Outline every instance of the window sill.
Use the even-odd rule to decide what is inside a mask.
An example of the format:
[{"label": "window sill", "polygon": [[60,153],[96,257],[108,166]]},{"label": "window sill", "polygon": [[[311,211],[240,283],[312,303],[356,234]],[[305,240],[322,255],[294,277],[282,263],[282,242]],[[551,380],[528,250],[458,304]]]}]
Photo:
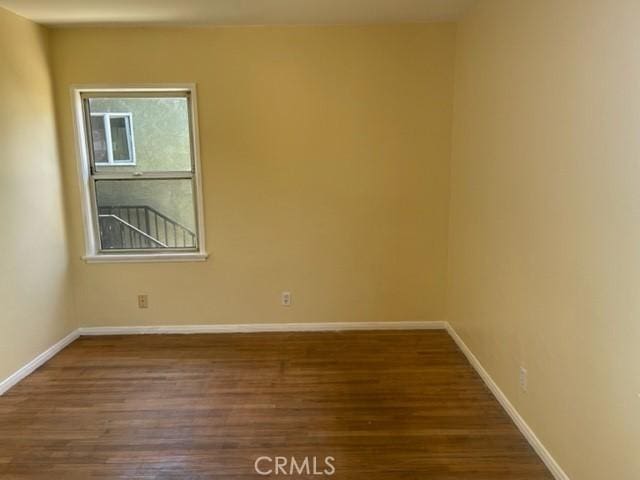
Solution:
[{"label": "window sill", "polygon": [[208,257],[208,253],[168,253],[166,254],[110,254],[88,255],[81,258],[87,263],[155,263],[178,262],[199,262],[206,261]]}]

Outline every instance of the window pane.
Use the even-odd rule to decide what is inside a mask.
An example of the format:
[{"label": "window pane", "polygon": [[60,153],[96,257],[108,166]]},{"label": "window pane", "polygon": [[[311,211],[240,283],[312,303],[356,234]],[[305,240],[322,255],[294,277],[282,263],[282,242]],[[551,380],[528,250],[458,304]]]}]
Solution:
[{"label": "window pane", "polygon": [[104,120],[104,116],[90,116],[91,125],[91,129],[94,153],[94,158],[96,163],[104,163],[108,162],[107,146]]},{"label": "window pane", "polygon": [[113,157],[114,162],[130,162],[132,161],[129,149],[129,141],[130,135],[128,117],[111,117],[110,120]]},{"label": "window pane", "polygon": [[[159,98],[139,97],[123,97],[89,98],[89,112],[98,113],[127,114],[127,117],[112,116],[111,121],[112,142],[115,162],[135,158],[136,166],[96,166],[97,170],[110,173],[138,171],[148,172],[159,171],[191,171],[191,147],[189,127],[189,115],[187,97],[163,97]],[[134,143],[134,152],[129,152],[129,143],[126,136],[128,119],[130,114]]]},{"label": "window pane", "polygon": [[102,250],[117,249],[153,249],[176,248],[197,249],[196,223],[192,184],[191,179],[148,179],[142,180],[96,180],[96,193],[101,246]]}]

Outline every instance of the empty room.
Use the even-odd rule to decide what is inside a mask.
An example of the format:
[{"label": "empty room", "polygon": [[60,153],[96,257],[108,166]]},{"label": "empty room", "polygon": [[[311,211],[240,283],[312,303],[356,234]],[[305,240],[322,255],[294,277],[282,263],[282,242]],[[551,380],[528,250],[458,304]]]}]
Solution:
[{"label": "empty room", "polygon": [[640,4],[639,0],[55,0],[0,0],[0,479],[15,480],[335,478],[349,480],[640,480]]}]

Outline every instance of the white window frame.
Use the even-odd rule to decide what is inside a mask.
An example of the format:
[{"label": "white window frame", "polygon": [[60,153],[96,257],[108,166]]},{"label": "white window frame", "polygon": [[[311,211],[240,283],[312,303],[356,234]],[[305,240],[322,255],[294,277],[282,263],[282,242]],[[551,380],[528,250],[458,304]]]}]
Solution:
[{"label": "white window frame", "polygon": [[[205,261],[208,256],[205,247],[205,231],[197,114],[197,94],[195,84],[164,84],[162,85],[75,85],[71,87],[72,104],[76,135],[76,145],[85,238],[85,253],[82,258],[89,263],[140,262],[160,262]],[[100,243],[95,188],[96,179],[92,169],[89,145],[91,133],[89,123],[86,118],[83,98],[90,96],[116,96],[119,94],[137,96],[183,96],[187,98],[190,120],[190,134],[192,158],[192,167],[190,172],[145,172],[143,178],[147,179],[160,178],[169,179],[188,178],[192,180],[196,218],[196,226],[197,248],[192,250],[174,249],[126,250],[104,251],[100,249]],[[133,170],[127,173],[99,173],[99,179],[141,179],[141,173]],[[117,161],[114,165],[123,165]]]},{"label": "white window frame", "polygon": [[[105,131],[105,139],[107,150],[107,162],[95,162],[96,165],[101,166],[136,166],[135,145],[133,127],[133,121],[132,114],[128,112],[124,113],[118,112],[92,112],[90,117],[102,117],[102,119]],[[128,160],[114,160],[113,155],[113,146],[111,130],[111,118],[125,118],[127,140],[130,157]]]}]

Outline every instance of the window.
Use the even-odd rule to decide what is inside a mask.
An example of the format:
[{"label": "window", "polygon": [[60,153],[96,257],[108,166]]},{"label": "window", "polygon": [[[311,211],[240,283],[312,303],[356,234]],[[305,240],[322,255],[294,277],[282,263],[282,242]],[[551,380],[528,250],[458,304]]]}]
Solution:
[{"label": "window", "polygon": [[86,260],[99,262],[114,261],[154,261],[205,260],[203,222],[195,108],[195,87],[188,86],[164,88],[136,88],[74,89],[77,131],[80,150],[80,169],[83,185],[83,204],[85,212]]},{"label": "window", "polygon": [[132,113],[91,113],[90,117],[91,129],[91,133],[95,163],[101,165],[135,165],[135,149],[133,143]]}]

